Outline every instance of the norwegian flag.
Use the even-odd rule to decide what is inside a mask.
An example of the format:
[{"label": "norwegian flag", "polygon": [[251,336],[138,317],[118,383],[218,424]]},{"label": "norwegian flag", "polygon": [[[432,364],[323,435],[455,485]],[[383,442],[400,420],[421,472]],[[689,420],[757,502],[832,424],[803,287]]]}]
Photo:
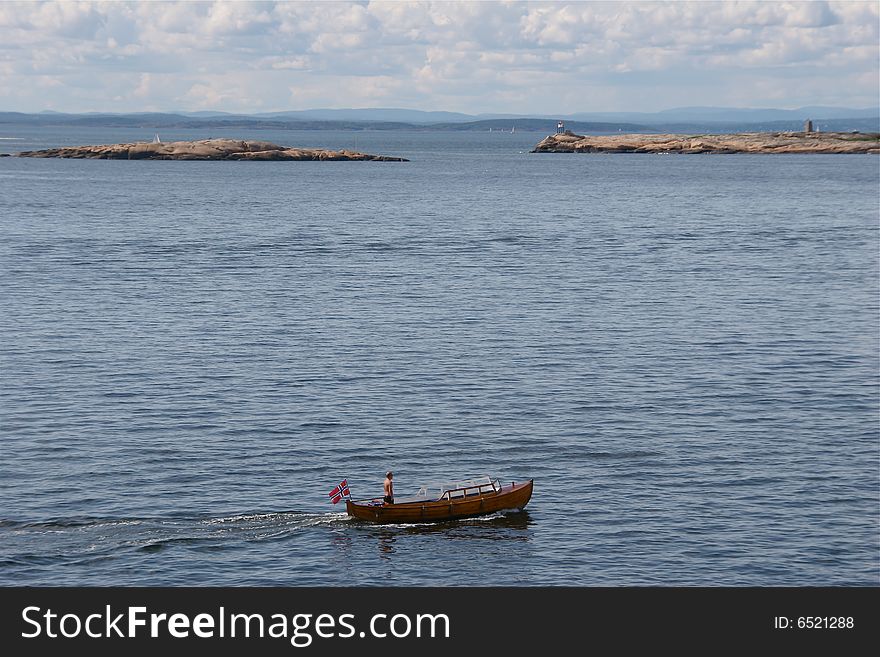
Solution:
[{"label": "norwegian flag", "polygon": [[329,494],[330,499],[334,505],[343,499],[343,497],[347,497],[351,495],[350,494],[348,486],[347,479],[344,479],[341,483],[334,488]]}]

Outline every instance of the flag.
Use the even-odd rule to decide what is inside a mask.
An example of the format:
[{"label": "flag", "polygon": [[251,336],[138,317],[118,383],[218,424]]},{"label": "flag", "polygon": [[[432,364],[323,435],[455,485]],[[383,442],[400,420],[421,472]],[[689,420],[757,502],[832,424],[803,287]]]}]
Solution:
[{"label": "flag", "polygon": [[344,497],[350,496],[347,480],[348,479],[344,479],[341,483],[334,488],[329,494],[329,498],[330,497],[333,504],[337,503]]}]

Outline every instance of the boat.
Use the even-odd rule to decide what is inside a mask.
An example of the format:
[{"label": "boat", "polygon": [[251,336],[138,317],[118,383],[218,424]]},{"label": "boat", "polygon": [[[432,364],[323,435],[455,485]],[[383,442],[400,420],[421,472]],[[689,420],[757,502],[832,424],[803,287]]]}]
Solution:
[{"label": "boat", "polygon": [[346,508],[348,515],[361,520],[377,523],[414,523],[437,522],[474,517],[510,510],[522,510],[530,500],[533,488],[533,480],[517,483],[502,484],[499,479],[486,476],[468,480],[424,485],[411,497],[397,498],[390,504],[384,502],[382,498],[359,500],[346,499]]}]

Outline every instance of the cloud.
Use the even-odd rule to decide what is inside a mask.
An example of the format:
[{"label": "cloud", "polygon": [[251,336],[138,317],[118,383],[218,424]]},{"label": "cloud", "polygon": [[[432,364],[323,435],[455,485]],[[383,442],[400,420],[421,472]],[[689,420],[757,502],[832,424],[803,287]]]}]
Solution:
[{"label": "cloud", "polygon": [[795,106],[801,104],[876,105],[878,93],[878,6],[871,2],[558,2],[15,2],[0,4],[0,86],[5,110],[35,111],[50,106],[72,111],[161,109],[278,110],[325,106],[406,105],[426,109],[552,113],[620,109],[652,110],[687,102],[744,106]]}]

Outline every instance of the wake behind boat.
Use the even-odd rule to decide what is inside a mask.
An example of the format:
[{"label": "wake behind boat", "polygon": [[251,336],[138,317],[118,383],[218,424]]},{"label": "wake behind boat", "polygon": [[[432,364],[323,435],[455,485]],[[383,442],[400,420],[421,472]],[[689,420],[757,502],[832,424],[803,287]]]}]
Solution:
[{"label": "wake behind boat", "polygon": [[385,503],[382,498],[355,500],[346,497],[346,508],[349,515],[360,520],[379,523],[411,523],[436,522],[481,516],[508,510],[522,510],[530,500],[533,488],[533,480],[519,483],[502,484],[499,479],[486,476],[474,479],[426,485],[422,486],[416,494],[410,497],[395,498],[393,503]]}]

